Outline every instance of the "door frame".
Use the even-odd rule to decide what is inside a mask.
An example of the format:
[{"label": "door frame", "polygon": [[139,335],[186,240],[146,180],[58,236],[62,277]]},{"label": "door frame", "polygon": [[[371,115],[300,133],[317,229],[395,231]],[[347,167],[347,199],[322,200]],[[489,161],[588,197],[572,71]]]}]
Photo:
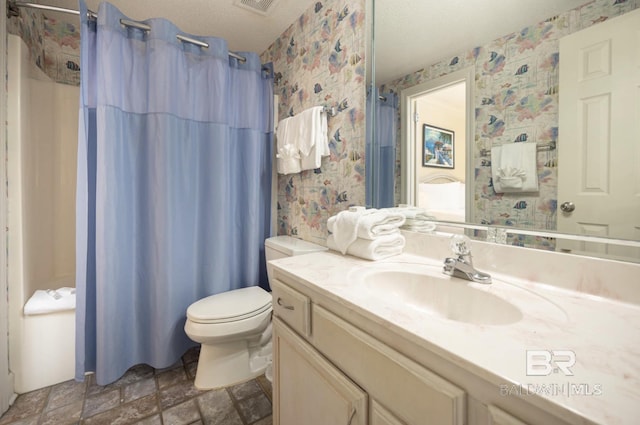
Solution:
[{"label": "door frame", "polygon": [[417,98],[429,93],[458,83],[465,82],[465,124],[466,134],[465,153],[466,157],[465,182],[465,222],[472,221],[472,206],[475,190],[473,152],[475,133],[474,95],[475,83],[475,67],[471,66],[405,89],[400,92],[401,124],[401,183],[400,204],[417,205],[417,191],[415,162],[416,154],[416,121],[411,117],[415,117],[415,105]]},{"label": "door frame", "polygon": [[[0,173],[3,189],[0,198],[0,415],[6,411],[15,398],[12,375],[9,369],[8,310],[7,251],[6,247],[7,235],[7,207],[8,203],[6,187],[7,179],[6,161],[7,107],[7,96],[6,87],[4,83],[0,89],[0,131]],[[7,30],[0,31],[0,69],[5,80],[7,73]],[[4,13],[0,13],[0,28],[7,28],[6,5],[6,0],[0,0],[0,9]]]}]

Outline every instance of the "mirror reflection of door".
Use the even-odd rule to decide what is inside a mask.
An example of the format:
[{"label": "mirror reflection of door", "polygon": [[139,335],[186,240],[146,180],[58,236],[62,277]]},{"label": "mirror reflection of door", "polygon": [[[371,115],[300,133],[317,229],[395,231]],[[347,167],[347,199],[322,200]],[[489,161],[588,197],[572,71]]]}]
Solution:
[{"label": "mirror reflection of door", "polygon": [[425,208],[429,214],[441,220],[465,222],[466,143],[466,82],[462,81],[453,84],[431,90],[413,97],[414,122],[413,141],[415,148],[415,154],[413,163],[416,193],[415,202],[418,207]]},{"label": "mirror reflection of door", "polygon": [[[636,11],[564,37],[560,43],[560,80],[559,121],[560,131],[559,164],[558,203],[558,230],[562,232],[615,238],[640,240],[640,171],[637,164],[640,159],[640,145],[638,141],[640,128],[640,11]],[[573,241],[560,241],[559,248],[564,250],[601,253],[619,257],[639,258],[640,254],[638,248]]]}]

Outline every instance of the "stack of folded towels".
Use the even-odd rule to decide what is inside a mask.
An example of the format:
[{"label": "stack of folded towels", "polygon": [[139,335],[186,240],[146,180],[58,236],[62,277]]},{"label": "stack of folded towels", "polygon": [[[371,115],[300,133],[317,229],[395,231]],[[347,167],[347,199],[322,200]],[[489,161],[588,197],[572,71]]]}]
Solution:
[{"label": "stack of folded towels", "polygon": [[405,222],[400,228],[404,230],[427,233],[435,231],[436,225],[434,222],[436,218],[429,215],[425,209],[404,204],[400,204],[398,207],[385,209],[386,211],[390,211],[401,214],[405,217]]},{"label": "stack of folded towels", "polygon": [[327,225],[328,229],[331,233],[327,239],[327,246],[332,250],[370,260],[379,260],[401,254],[405,244],[405,240],[399,230],[405,221],[405,216],[401,213],[385,209],[381,210],[375,209],[366,209],[362,207],[353,207],[329,218]]}]

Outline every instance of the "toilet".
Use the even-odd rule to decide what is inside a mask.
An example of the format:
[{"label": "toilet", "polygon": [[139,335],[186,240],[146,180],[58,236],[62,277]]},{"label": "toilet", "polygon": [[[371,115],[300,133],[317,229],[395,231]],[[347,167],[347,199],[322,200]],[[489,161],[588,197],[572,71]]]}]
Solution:
[{"label": "toilet", "polygon": [[[195,302],[188,307],[185,331],[192,340],[201,344],[196,376],[194,384],[199,389],[212,389],[231,385],[251,379],[262,374],[271,363],[271,324],[272,298],[270,293],[257,286],[252,286],[212,295]],[[265,255],[267,261],[280,258],[328,250],[325,247],[288,236],[277,236],[265,240]]]}]

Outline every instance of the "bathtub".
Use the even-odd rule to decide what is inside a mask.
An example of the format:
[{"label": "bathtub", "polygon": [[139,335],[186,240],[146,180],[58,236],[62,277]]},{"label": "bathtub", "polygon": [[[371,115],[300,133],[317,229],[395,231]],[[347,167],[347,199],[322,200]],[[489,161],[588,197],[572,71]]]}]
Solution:
[{"label": "bathtub", "polygon": [[16,35],[8,35],[7,148],[7,211],[9,334],[9,367],[14,383],[14,391],[19,394],[73,379],[75,366],[75,311],[71,310],[39,315],[24,315],[24,306],[35,291],[75,286],[75,185],[79,87],[55,83],[31,62],[27,45]]},{"label": "bathtub", "polygon": [[10,357],[11,369],[14,375],[14,384],[15,392],[21,394],[73,379],[75,375],[75,310],[68,310],[58,312],[35,315],[21,315],[19,329],[12,329],[19,335],[12,335],[12,342],[17,344]]}]

